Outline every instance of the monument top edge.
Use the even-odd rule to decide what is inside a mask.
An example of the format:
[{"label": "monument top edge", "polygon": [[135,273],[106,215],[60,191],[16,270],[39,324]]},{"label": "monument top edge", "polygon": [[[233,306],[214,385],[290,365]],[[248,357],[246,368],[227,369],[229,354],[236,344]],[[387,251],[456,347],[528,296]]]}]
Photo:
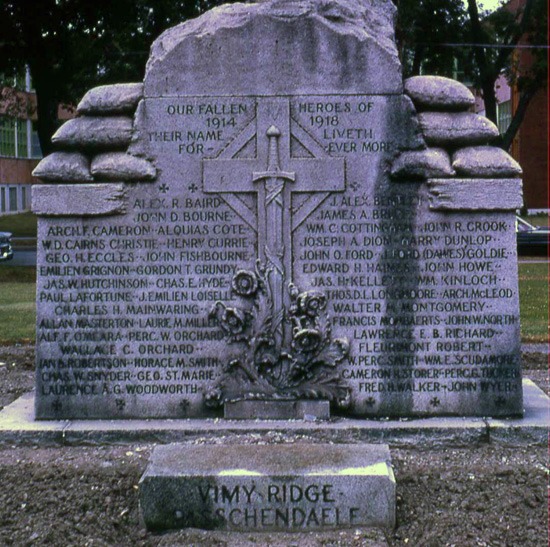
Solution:
[{"label": "monument top edge", "polygon": [[[295,25],[303,25],[303,28],[316,28],[338,40],[343,38],[362,44],[375,44],[378,51],[387,58],[391,65],[399,65],[397,50],[394,37],[394,22],[396,9],[390,0],[329,0],[323,1],[301,0],[267,0],[260,2],[226,4],[215,8],[194,19],[182,23],[167,30],[156,39],[152,46],[146,69],[145,84],[156,72],[158,67],[164,65],[179,48],[182,43],[192,40],[200,47],[216,41],[216,36],[225,43],[229,34],[238,31],[239,39],[238,44],[242,49],[242,44],[253,41],[256,46],[260,34],[267,48],[271,44],[277,44],[288,52],[288,47],[293,47],[304,40],[309,41],[308,37],[304,37],[302,32],[279,30],[286,27],[291,28]],[[274,54],[266,51],[261,54],[267,58]],[[224,51],[219,51],[213,57],[224,56]],[[241,50],[241,54],[245,57],[249,54]],[[217,49],[212,48],[208,57]],[[236,54],[235,47],[228,46]]]},{"label": "monument top edge", "polygon": [[233,28],[242,26],[255,16],[264,16],[285,21],[291,21],[298,18],[313,17],[331,26],[334,31],[339,32],[354,30],[368,31],[371,36],[378,38],[383,37],[389,38],[391,47],[395,50],[393,27],[397,9],[390,0],[263,0],[255,2],[224,4],[216,7],[195,18],[176,25],[163,32],[153,43],[151,49],[151,58],[158,48],[167,51],[166,47],[171,45],[173,40],[178,41],[187,36],[212,34],[224,28]]},{"label": "monument top edge", "polygon": [[378,97],[383,98],[398,97],[402,97],[402,92],[381,93],[353,91],[354,92],[325,92],[317,90],[313,91],[296,90],[295,92],[290,93],[269,93],[265,92],[249,93],[235,93],[227,94],[216,92],[211,94],[205,93],[179,93],[175,92],[164,94],[145,94],[142,100],[149,101],[159,100],[192,99],[251,99],[260,98],[264,99],[279,98],[284,98],[293,99],[302,97],[313,98],[332,98],[336,99],[340,98],[369,97]]}]

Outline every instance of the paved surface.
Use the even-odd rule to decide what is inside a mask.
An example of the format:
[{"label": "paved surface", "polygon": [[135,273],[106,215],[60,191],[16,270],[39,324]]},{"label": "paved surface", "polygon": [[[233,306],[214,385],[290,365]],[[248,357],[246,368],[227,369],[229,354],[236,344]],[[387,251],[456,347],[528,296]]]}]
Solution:
[{"label": "paved surface", "polygon": [[37,256],[36,249],[28,248],[20,249],[14,249],[14,256],[12,260],[2,263],[12,266],[36,266]]},{"label": "paved surface", "polygon": [[168,443],[204,437],[208,438],[249,433],[288,432],[327,442],[384,442],[393,447],[408,446],[436,446],[440,445],[461,446],[482,442],[497,442],[505,444],[527,444],[546,445],[548,441],[550,398],[530,380],[523,379],[525,417],[520,419],[469,418],[443,417],[422,419],[378,420],[336,419],[326,422],[249,420],[245,421],[234,421],[218,419],[158,420],[92,420],[34,421],[34,392],[27,393],[0,412],[0,444],[11,445],[74,445],[145,442]]}]

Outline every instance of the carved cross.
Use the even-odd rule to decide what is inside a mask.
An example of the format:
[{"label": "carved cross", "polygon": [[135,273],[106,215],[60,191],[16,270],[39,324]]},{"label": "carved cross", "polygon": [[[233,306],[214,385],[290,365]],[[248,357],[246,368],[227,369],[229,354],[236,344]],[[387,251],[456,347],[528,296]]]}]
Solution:
[{"label": "carved cross", "polygon": [[[257,232],[258,244],[258,256],[261,262],[273,266],[272,283],[275,331],[280,339],[285,338],[283,319],[284,312],[289,302],[287,286],[292,280],[292,232],[333,192],[345,191],[345,167],[343,158],[331,158],[310,135],[290,117],[290,105],[287,99],[258,99],[256,118],[214,159],[203,159],[203,188],[205,193],[218,193],[242,219]],[[301,143],[312,157],[291,157],[290,150],[291,136]],[[257,212],[252,211],[237,195],[244,193],[257,193]],[[255,138],[256,145],[256,158],[234,157]],[[312,194],[297,209],[292,208],[292,193],[305,193]]]}]

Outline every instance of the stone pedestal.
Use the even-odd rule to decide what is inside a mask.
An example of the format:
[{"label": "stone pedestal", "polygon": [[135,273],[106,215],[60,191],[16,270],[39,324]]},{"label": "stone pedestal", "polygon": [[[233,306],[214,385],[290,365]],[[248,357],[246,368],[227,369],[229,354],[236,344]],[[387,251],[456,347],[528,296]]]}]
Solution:
[{"label": "stone pedestal", "polygon": [[229,446],[207,445],[195,446],[173,444],[157,447],[153,452],[150,463],[140,482],[140,502],[146,527],[153,530],[193,528],[251,531],[288,531],[333,529],[359,526],[390,527],[395,526],[395,481],[390,463],[390,453],[387,445],[308,445],[304,444],[284,445],[233,445]]},{"label": "stone pedestal", "polygon": [[224,418],[229,419],[260,419],[283,420],[293,419],[298,420],[326,420],[330,418],[330,402],[326,400],[296,400],[292,401],[280,400],[238,400],[224,403]]}]

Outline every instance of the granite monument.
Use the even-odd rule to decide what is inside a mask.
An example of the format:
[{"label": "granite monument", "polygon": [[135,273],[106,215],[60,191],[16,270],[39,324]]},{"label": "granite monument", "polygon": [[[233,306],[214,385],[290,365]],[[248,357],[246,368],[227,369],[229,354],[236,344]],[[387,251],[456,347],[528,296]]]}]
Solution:
[{"label": "granite monument", "polygon": [[33,187],[33,208],[39,218],[37,309],[36,413],[37,419],[178,418],[221,416],[224,405],[227,417],[298,417],[305,414],[365,417],[458,416],[509,416],[522,414],[518,296],[514,212],[521,204],[521,168],[492,142],[498,130],[490,121],[471,112],[474,100],[466,86],[447,78],[423,76],[403,81],[393,33],[394,6],[389,0],[317,2],[272,0],[223,6],[165,32],[153,43],[144,82],[92,88],[78,105],[76,118],[65,123],[52,138],[58,150],[43,160],[34,172],[44,183]]}]

